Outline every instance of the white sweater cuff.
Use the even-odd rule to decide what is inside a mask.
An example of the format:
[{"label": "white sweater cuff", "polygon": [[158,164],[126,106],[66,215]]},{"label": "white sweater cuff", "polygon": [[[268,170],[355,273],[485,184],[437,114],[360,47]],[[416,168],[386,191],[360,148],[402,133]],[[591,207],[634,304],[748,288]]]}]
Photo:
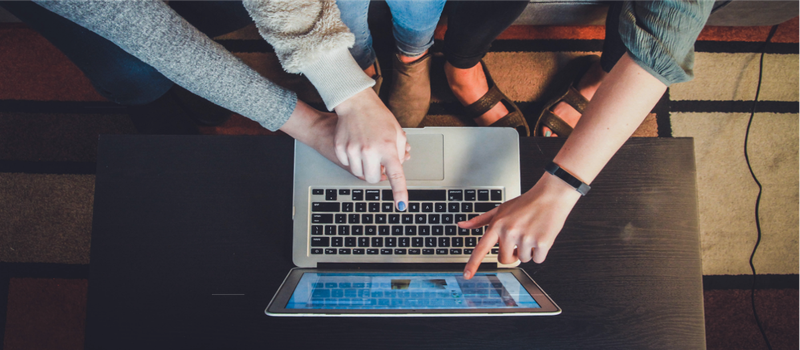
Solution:
[{"label": "white sweater cuff", "polygon": [[373,86],[376,82],[364,73],[346,48],[334,50],[320,57],[320,59],[304,67],[300,70],[316,88],[324,102],[328,110],[331,111],[339,104],[357,93]]}]

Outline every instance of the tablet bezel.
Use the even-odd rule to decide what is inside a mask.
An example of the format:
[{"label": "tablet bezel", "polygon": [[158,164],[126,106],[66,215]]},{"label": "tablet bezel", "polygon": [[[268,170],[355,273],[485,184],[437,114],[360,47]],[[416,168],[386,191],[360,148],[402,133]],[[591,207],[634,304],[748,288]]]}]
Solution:
[{"label": "tablet bezel", "polygon": [[511,273],[542,308],[498,309],[361,309],[290,309],[285,308],[302,276],[306,273],[420,273],[461,273],[461,271],[445,270],[405,270],[401,271],[380,269],[371,270],[321,269],[303,268],[292,268],[265,310],[265,314],[272,316],[304,316],[321,317],[328,316],[341,317],[350,316],[373,317],[401,317],[405,316],[416,317],[433,316],[437,317],[456,316],[549,316],[558,315],[562,311],[553,301],[524,270],[517,268],[480,270],[479,273]]}]

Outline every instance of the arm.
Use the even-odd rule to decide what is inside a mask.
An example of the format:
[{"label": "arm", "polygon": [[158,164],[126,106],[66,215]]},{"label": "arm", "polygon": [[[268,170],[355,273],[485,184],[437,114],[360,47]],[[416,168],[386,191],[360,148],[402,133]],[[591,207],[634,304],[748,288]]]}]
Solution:
[{"label": "arm", "polygon": [[329,110],[335,110],[338,115],[332,146],[337,160],[355,175],[371,183],[381,181],[383,171],[392,186],[396,206],[401,202],[406,203],[408,198],[402,165],[408,149],[405,134],[392,114],[370,87],[375,83],[360,68],[347,49],[354,44],[354,37],[347,27],[341,22],[338,7],[334,1],[305,0],[245,0],[244,5],[254,20],[261,36],[273,46],[286,72],[304,74],[317,89]]},{"label": "arm", "polygon": [[[586,183],[591,183],[604,166],[641,123],[666,90],[666,85],[638,65],[626,53],[610,72],[596,93],[573,132],[557,155],[554,161]],[[473,276],[483,258],[499,239],[500,243],[499,262],[512,263],[518,259],[523,262],[532,260],[538,263],[543,262],[556,237],[561,230],[568,215],[580,197],[579,193],[560,179],[546,172],[529,191],[476,218],[458,224],[464,228],[473,228],[489,224],[489,228],[469,259],[464,272],[466,279]]]}]

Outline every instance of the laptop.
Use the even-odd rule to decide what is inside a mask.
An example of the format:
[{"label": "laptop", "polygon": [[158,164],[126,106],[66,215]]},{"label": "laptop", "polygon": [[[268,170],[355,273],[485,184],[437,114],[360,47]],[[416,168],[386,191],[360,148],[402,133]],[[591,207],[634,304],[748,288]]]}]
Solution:
[{"label": "laptop", "polygon": [[519,262],[509,265],[499,264],[497,246],[485,257],[477,274],[470,280],[463,279],[462,270],[486,228],[468,230],[459,228],[457,223],[479,215],[520,194],[520,163],[518,134],[513,128],[426,127],[405,129],[413,157],[403,164],[409,194],[408,209],[402,213],[395,208],[388,180],[373,185],[360,180],[300,142],[295,142],[293,258],[296,268],[291,270],[265,311],[269,316],[485,316],[508,315],[557,315],[562,311],[524,271],[516,267]]}]

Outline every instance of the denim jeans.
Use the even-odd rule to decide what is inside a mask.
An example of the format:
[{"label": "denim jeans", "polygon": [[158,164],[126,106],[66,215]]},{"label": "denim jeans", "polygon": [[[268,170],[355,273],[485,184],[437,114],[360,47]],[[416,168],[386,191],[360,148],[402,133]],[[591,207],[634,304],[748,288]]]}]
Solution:
[{"label": "denim jeans", "polygon": [[[110,41],[82,27],[31,2],[11,1],[0,2],[1,6],[39,33],[67,56],[87,77],[100,94],[113,102],[126,105],[140,105],[152,102],[166,93],[175,84],[149,65],[129,54]],[[208,36],[220,35],[245,26],[252,21],[240,2],[231,1],[186,3],[178,1],[175,5],[175,10]]]},{"label": "denim jeans", "polygon": [[[445,0],[385,0],[392,14],[393,28],[393,33],[399,53],[409,57],[415,57],[421,55],[433,45],[433,35],[445,4]],[[343,22],[355,36],[355,43],[350,52],[363,70],[373,64],[376,56],[372,46],[372,37],[368,27],[368,12],[370,0],[337,0],[337,5],[341,13],[341,18]]]}]

